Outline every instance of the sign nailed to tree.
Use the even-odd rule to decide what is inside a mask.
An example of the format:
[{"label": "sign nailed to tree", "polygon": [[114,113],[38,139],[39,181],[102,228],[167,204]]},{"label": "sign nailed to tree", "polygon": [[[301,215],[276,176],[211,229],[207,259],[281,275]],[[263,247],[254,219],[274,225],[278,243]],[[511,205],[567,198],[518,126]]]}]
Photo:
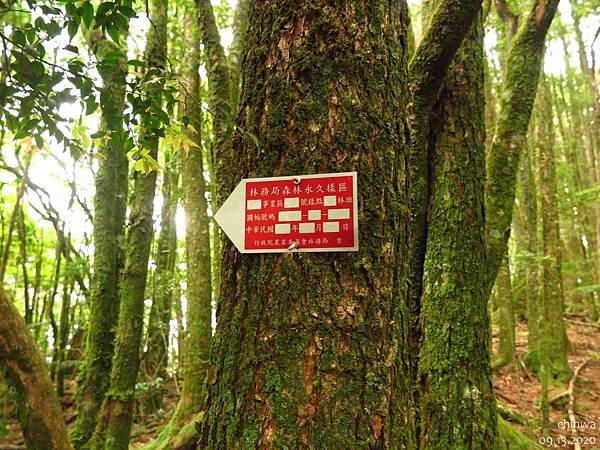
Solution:
[{"label": "sign nailed to tree", "polygon": [[249,179],[242,180],[216,214],[215,219],[241,253],[272,253],[292,251],[309,252],[358,251],[357,176],[356,172],[344,173],[308,175]]}]

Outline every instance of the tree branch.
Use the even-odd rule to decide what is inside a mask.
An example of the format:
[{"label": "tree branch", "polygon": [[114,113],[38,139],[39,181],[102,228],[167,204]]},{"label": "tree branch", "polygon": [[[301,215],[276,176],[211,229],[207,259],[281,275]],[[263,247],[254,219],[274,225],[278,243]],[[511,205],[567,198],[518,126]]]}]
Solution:
[{"label": "tree branch", "polygon": [[433,13],[429,26],[409,65],[409,72],[413,96],[427,102],[431,108],[441,86],[450,63],[481,6],[483,0],[448,0],[439,4]]},{"label": "tree branch", "polygon": [[405,163],[407,169],[406,187],[409,216],[408,231],[405,236],[408,253],[408,259],[411,263],[407,276],[407,290],[406,295],[408,306],[412,313],[418,316],[422,289],[423,266],[425,257],[427,226],[426,222],[429,199],[429,183],[428,178],[430,157],[428,147],[429,125],[431,113],[450,64],[469,28],[480,11],[482,0],[447,0],[440,3],[432,14],[428,28],[409,65],[409,72],[411,101],[408,106],[408,128],[410,135]]},{"label": "tree branch", "polygon": [[500,112],[488,158],[488,178],[486,182],[486,242],[488,261],[487,289],[490,293],[504,255],[510,233],[518,167],[521,152],[525,139],[533,107],[544,54],[546,35],[556,11],[559,0],[536,0],[522,21],[518,31],[510,46],[502,90]]}]

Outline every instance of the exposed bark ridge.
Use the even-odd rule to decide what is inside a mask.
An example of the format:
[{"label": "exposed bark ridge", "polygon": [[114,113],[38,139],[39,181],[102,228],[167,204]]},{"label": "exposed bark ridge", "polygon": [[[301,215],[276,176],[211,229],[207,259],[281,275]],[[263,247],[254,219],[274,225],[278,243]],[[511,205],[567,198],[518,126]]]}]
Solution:
[{"label": "exposed bark ridge", "polygon": [[72,450],[71,446],[63,419],[61,410],[54,387],[47,371],[45,363],[22,317],[6,296],[4,291],[0,288],[0,364],[8,382],[15,390],[16,394],[17,414],[24,436],[26,447],[31,450]]},{"label": "exposed bark ridge", "polygon": [[532,110],[544,52],[546,35],[557,8],[559,0],[535,0],[527,16],[523,17],[517,33],[510,47],[502,89],[500,111],[488,159],[488,177],[486,183],[486,219],[487,277],[488,293],[490,292],[505,253],[510,232],[517,174],[519,165],[519,159],[524,142]]}]

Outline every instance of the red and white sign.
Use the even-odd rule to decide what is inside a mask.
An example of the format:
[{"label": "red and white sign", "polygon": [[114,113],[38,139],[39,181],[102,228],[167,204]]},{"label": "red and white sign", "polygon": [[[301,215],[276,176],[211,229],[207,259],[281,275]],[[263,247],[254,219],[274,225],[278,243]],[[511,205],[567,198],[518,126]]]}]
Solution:
[{"label": "red and white sign", "polygon": [[356,172],[344,173],[248,179],[242,180],[215,215],[216,220],[241,253],[272,253],[293,251],[304,252],[358,251],[357,178]]}]

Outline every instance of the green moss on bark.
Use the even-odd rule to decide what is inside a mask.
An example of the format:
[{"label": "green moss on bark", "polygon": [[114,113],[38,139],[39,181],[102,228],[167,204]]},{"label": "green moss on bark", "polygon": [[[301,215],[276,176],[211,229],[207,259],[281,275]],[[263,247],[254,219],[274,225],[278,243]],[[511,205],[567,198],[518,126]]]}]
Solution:
[{"label": "green moss on bark", "polygon": [[357,254],[241,255],[229,243],[225,248],[217,327],[207,381],[208,395],[200,436],[200,448],[359,448],[400,446],[409,439],[405,420],[393,410],[402,408],[393,401],[403,395],[391,389],[400,343],[394,340],[394,316],[402,330],[401,305],[396,304],[396,267],[400,250],[394,232],[400,227],[402,214],[398,193],[402,169],[398,153],[405,139],[399,113],[406,100],[406,9],[370,1],[345,6],[318,1],[302,3],[283,1],[251,4],[242,79],[242,100],[234,145],[236,156],[229,178],[283,175],[358,170],[360,191],[361,251]]},{"label": "green moss on bark", "polygon": [[543,78],[540,83],[540,91],[538,101],[540,116],[538,127],[540,194],[541,200],[542,243],[543,253],[541,272],[542,289],[541,296],[542,301],[539,319],[539,336],[540,342],[539,349],[542,359],[542,364],[548,364],[547,371],[549,375],[569,380],[571,373],[567,358],[568,342],[565,329],[564,314],[564,301],[561,264],[562,242],[560,238],[556,172],[554,152],[554,134],[551,107],[548,88]]},{"label": "green moss on bark", "polygon": [[59,402],[54,387],[47,371],[45,363],[25,322],[17,310],[6,296],[4,292],[0,287],[0,366],[10,386],[14,388],[16,395],[17,417],[23,432],[25,444],[29,450],[71,450],[72,446],[69,441]]},{"label": "green moss on bark", "polygon": [[510,232],[517,174],[521,151],[524,144],[535,97],[545,46],[545,36],[557,9],[558,0],[537,0],[532,3],[526,16],[522,18],[520,27],[511,44],[508,54],[504,79],[501,94],[499,115],[487,163],[488,177],[486,183],[486,205],[487,286],[490,292],[505,253]]},{"label": "green moss on bark", "polygon": [[[125,264],[119,289],[120,299],[120,307],[115,349],[111,375],[111,384],[98,418],[97,424],[91,443],[92,449],[121,450],[128,449],[133,410],[143,324],[144,303],[149,254],[153,233],[153,211],[156,180],[157,174],[155,170],[147,174],[140,172],[134,172],[134,191],[130,200],[130,211],[125,248]],[[153,68],[163,67],[166,60],[166,50],[167,0],[156,0],[152,3],[151,18],[153,26],[149,28],[146,50],[146,59],[148,67]],[[142,119],[140,142],[149,149],[149,155],[156,159],[158,148],[158,137],[152,128],[152,124]],[[147,96],[161,96],[161,82],[150,84],[146,91]]]},{"label": "green moss on bark", "polygon": [[[119,307],[118,280],[123,261],[124,226],[126,210],[128,163],[125,148],[126,135],[122,122],[124,102],[124,91],[121,86],[125,74],[121,60],[112,70],[102,71],[104,86],[102,92],[102,116],[101,129],[106,132],[108,137],[99,150],[101,156],[95,182],[94,207],[94,275],[91,285],[91,308],[85,355],[79,376],[79,384],[77,398],[77,421],[71,436],[76,448],[80,448],[90,439],[96,424],[96,418],[110,384],[111,365],[114,349],[114,341]],[[116,49],[108,40],[102,37],[97,39],[94,33],[91,45],[98,61],[102,62],[105,54]]]},{"label": "green moss on bark", "polygon": [[423,291],[420,322],[423,336],[419,357],[418,378],[420,389],[420,449],[450,449],[493,448],[496,436],[496,413],[491,381],[488,342],[487,298],[485,294],[485,262],[483,196],[485,173],[484,144],[485,140],[484,109],[479,95],[483,90],[483,27],[478,16],[453,60],[433,112],[429,142],[431,154],[430,193],[427,223],[427,237],[423,276]]}]

